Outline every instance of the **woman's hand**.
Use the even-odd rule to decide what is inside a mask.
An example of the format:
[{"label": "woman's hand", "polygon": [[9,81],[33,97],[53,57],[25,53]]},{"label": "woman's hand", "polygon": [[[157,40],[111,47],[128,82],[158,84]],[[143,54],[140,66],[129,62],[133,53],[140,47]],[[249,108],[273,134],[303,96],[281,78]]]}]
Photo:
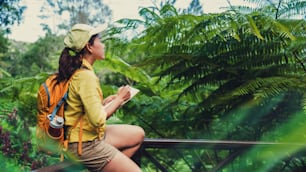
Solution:
[{"label": "woman's hand", "polygon": [[113,102],[108,106],[106,106],[105,110],[107,114],[107,118],[108,118],[121,106],[123,102],[129,99],[131,95],[130,92],[130,88],[127,84],[127,86],[123,86],[119,88],[117,93],[116,95],[112,95],[108,97],[103,101],[103,105],[107,105],[111,100]]},{"label": "woman's hand", "polygon": [[116,98],[120,100],[119,101],[123,102],[122,103],[130,98],[131,94],[130,93],[130,87],[127,85],[125,86],[120,87],[117,93],[117,94]]},{"label": "woman's hand", "polygon": [[105,105],[106,105],[112,101],[116,98],[116,95],[112,95],[108,96],[108,97],[104,99],[102,104]]}]

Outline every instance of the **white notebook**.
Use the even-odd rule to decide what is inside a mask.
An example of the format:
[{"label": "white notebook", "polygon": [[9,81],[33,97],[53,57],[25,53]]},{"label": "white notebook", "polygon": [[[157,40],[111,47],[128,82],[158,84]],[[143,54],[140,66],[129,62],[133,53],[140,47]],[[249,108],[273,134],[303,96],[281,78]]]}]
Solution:
[{"label": "white notebook", "polygon": [[[122,106],[123,105],[132,99],[139,91],[139,90],[130,86],[129,85],[130,89],[130,98],[125,101],[120,105]],[[110,102],[105,105],[104,104],[104,108],[106,108],[112,104],[114,102],[112,101]]]}]

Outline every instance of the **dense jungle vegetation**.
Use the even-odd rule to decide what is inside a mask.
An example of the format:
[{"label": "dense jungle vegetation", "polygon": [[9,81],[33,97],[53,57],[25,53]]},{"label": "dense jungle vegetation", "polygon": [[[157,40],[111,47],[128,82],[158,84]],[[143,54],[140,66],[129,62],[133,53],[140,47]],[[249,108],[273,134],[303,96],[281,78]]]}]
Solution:
[{"label": "dense jungle vegetation", "polygon": [[[122,108],[107,122],[112,123],[125,123],[138,125],[144,128],[147,138],[166,138],[251,141],[282,142],[292,144],[284,147],[272,146],[256,147],[240,152],[237,157],[226,165],[221,172],[243,172],[247,171],[270,172],[283,171],[306,171],[306,66],[306,23],[305,19],[306,1],[302,0],[245,0],[255,6],[231,6],[222,13],[207,14],[197,0],[193,0],[188,9],[175,9],[173,0],[163,2],[139,10],[140,19],[122,19],[109,25],[102,36],[107,48],[106,60],[95,65],[96,72],[100,79],[103,92],[106,96],[115,92],[120,85],[128,84],[139,89],[140,93]],[[59,156],[47,154],[38,150],[35,136],[36,122],[36,96],[38,88],[49,74],[56,72],[59,56],[63,47],[63,35],[54,32],[45,24],[46,35],[33,43],[19,42],[6,38],[11,26],[16,22],[22,21],[22,14],[25,8],[18,0],[10,2],[1,0],[0,21],[1,28],[0,41],[0,156],[1,171],[29,171],[59,162]],[[158,161],[170,171],[211,171],[221,162],[230,155],[230,151],[207,149],[192,149],[186,150],[168,149],[155,149],[150,151]],[[81,10],[68,21],[57,27],[64,29],[77,22],[90,23],[107,23],[109,20],[95,20],[89,17],[88,10]],[[47,4],[59,15],[65,10],[71,9],[71,1],[58,1],[46,0]],[[158,171],[148,159],[142,159],[142,171]],[[112,13],[105,5],[105,19]],[[54,145],[46,145],[52,153]],[[75,6],[88,1],[80,1]]]}]

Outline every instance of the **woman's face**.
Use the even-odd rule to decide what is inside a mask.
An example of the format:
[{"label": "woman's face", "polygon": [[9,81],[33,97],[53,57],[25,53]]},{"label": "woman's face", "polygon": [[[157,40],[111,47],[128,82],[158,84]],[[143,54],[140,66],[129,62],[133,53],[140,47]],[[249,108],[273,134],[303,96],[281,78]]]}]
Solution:
[{"label": "woman's face", "polygon": [[97,60],[104,60],[105,58],[105,50],[104,52],[105,46],[101,41],[99,36],[97,36],[94,40],[94,42],[92,46],[91,44],[92,50],[92,54],[95,58]]}]

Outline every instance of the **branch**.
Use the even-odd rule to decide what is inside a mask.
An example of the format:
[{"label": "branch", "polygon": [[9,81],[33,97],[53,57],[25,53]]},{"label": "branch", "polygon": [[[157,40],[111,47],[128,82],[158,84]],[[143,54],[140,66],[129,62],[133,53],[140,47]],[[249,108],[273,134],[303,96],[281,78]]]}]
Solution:
[{"label": "branch", "polygon": [[282,0],[279,0],[278,6],[277,6],[276,10],[275,19],[278,19],[279,9],[282,2]]}]

